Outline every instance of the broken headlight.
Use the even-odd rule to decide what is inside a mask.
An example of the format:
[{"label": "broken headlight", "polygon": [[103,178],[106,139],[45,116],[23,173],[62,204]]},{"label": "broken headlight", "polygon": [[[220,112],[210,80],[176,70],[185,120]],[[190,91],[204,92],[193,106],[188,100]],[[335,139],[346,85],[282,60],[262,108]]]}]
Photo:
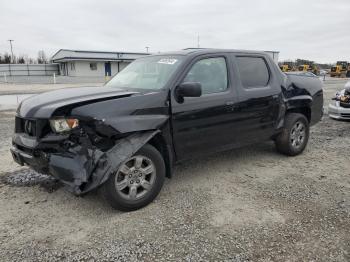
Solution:
[{"label": "broken headlight", "polygon": [[50,125],[53,131],[57,133],[60,133],[69,131],[79,126],[79,121],[78,119],[70,118],[59,118],[55,119],[51,119],[50,121]]}]

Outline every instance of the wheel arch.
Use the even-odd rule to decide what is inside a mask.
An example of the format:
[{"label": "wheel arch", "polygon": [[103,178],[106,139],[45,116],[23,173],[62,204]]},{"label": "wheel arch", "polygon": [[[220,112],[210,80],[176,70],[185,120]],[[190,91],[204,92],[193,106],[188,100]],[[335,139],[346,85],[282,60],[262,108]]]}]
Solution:
[{"label": "wheel arch", "polygon": [[171,147],[169,146],[161,132],[160,132],[156,134],[148,141],[148,145],[149,144],[153,146],[160,152],[163,157],[166,169],[166,177],[170,178],[173,176],[172,175],[173,155],[171,149]]},{"label": "wheel arch", "polygon": [[310,124],[311,120],[311,108],[306,106],[303,107],[296,107],[288,109],[287,108],[286,114],[291,113],[299,113],[305,116]]},{"label": "wheel arch", "polygon": [[312,113],[312,104],[313,100],[311,96],[309,96],[303,95],[305,96],[294,97],[286,101],[286,114],[291,113],[298,113],[302,114],[308,119],[309,123],[311,123]]}]

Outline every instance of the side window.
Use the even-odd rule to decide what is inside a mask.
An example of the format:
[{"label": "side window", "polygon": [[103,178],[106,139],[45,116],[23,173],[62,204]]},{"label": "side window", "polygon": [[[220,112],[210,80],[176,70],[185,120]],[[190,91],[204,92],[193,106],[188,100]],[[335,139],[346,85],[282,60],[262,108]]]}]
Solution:
[{"label": "side window", "polygon": [[238,67],[242,84],[244,88],[250,88],[263,87],[267,86],[270,78],[269,71],[266,64],[265,60],[263,58],[259,57],[239,56],[241,57],[237,57]]},{"label": "side window", "polygon": [[201,83],[202,89],[202,94],[206,94],[222,92],[226,90],[228,86],[228,82],[226,60],[222,56],[217,58],[211,58],[203,59],[195,63],[185,77],[184,82],[197,82]]}]

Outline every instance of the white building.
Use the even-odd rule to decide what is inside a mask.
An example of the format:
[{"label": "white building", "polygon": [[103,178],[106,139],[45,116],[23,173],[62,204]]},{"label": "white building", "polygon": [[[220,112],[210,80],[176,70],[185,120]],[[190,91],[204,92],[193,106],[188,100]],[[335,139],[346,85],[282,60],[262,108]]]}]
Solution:
[{"label": "white building", "polygon": [[53,55],[52,60],[53,63],[58,63],[60,72],[61,75],[70,76],[92,76],[96,77],[105,76],[112,76],[119,72],[129,64],[129,63],[137,58],[147,55],[147,53],[116,52],[87,51],[74,50],[61,49]]}]

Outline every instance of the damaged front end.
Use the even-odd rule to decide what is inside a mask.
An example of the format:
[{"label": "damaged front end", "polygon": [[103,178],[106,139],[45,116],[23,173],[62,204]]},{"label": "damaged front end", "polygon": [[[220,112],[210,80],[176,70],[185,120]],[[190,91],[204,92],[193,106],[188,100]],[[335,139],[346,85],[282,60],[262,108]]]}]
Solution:
[{"label": "damaged front end", "polygon": [[347,84],[343,90],[339,92],[338,91],[333,99],[336,102],[329,104],[329,116],[334,119],[346,120],[350,120],[350,83],[347,83]]},{"label": "damaged front end", "polygon": [[98,120],[86,119],[80,121],[80,125],[67,132],[57,133],[50,131],[48,120],[38,120],[22,119],[16,116],[16,129],[13,138],[13,145],[11,152],[15,161],[21,165],[27,165],[40,172],[52,175],[64,184],[68,190],[77,195],[80,195],[90,191],[102,184],[108,179],[110,174],[116,170],[120,164],[135,153],[155,135],[160,131],[156,130],[121,134],[111,127]]}]

